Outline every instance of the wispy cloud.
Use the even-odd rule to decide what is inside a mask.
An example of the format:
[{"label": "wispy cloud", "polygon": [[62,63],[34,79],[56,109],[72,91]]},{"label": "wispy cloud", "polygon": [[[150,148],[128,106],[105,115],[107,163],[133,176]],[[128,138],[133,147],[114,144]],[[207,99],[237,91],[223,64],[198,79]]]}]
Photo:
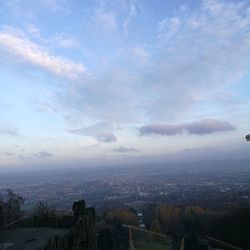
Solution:
[{"label": "wispy cloud", "polygon": [[17,128],[9,127],[3,127],[1,128],[0,126],[0,135],[5,135],[14,136],[18,136],[19,134],[18,130]]},{"label": "wispy cloud", "polygon": [[121,147],[123,146],[116,148],[113,149],[114,152],[122,153],[135,152],[139,152],[139,150],[135,148],[129,147]]},{"label": "wispy cloud", "polygon": [[14,157],[14,154],[9,152],[5,152],[4,155],[12,157],[13,155]]},{"label": "wispy cloud", "polygon": [[[213,98],[217,97],[218,104],[220,97],[225,89],[229,88],[230,84],[238,82],[248,72],[250,51],[249,41],[250,33],[248,28],[250,24],[249,6],[247,2],[235,1],[204,1],[194,9],[181,7],[173,16],[168,16],[159,22],[158,43],[156,47],[157,57],[152,58],[152,65],[145,74],[144,81],[148,83],[146,90],[151,99],[147,107],[152,118],[156,119],[160,117],[164,119],[178,118],[179,115],[185,113],[192,106],[202,101],[208,101],[213,102]],[[199,95],[199,99],[195,98]]]},{"label": "wispy cloud", "polygon": [[100,142],[113,142],[117,141],[117,139],[115,135],[111,132],[99,132],[101,133],[97,133],[95,137],[96,137],[96,139]]},{"label": "wispy cloud", "polygon": [[102,142],[113,142],[117,141],[117,138],[111,130],[112,130],[109,124],[103,123],[98,123],[91,126],[87,126],[78,128],[67,128],[66,131],[70,133],[86,136],[90,136],[96,139],[97,141]]},{"label": "wispy cloud", "polygon": [[55,46],[63,48],[79,48],[80,46],[78,41],[70,36],[66,34],[60,33],[61,34],[57,34],[52,40],[53,44],[55,44]]},{"label": "wispy cloud", "polygon": [[92,22],[93,20],[94,24],[100,28],[100,26],[103,30],[116,31],[117,31],[118,26],[117,25],[116,17],[115,12],[114,12],[110,10],[105,10],[105,9],[100,7],[100,8],[95,9],[95,13]]},{"label": "wispy cloud", "polygon": [[56,56],[52,55],[49,51],[35,43],[29,40],[28,38],[12,34],[5,31],[0,31],[0,47],[5,51],[1,53],[6,53],[19,59],[19,63],[29,63],[40,68],[57,75],[69,78],[70,79],[75,79],[86,74],[87,71],[84,65],[80,63],[76,63],[66,59]]},{"label": "wispy cloud", "polygon": [[214,119],[204,119],[206,120],[196,121],[191,123],[171,124],[151,124],[140,127],[139,130],[141,135],[151,135],[155,134],[156,135],[169,136],[179,134],[186,132],[189,134],[201,135],[205,135],[217,132],[219,132],[234,131],[235,129],[233,125],[228,122],[216,120]]},{"label": "wispy cloud", "polygon": [[128,13],[127,17],[123,23],[124,32],[128,37],[129,33],[129,24],[133,17],[134,18],[136,16],[137,12],[137,7],[135,1],[131,0],[128,3]]},{"label": "wispy cloud", "polygon": [[33,155],[36,157],[42,159],[49,158],[53,156],[52,153],[51,153],[47,151],[41,151]]},{"label": "wispy cloud", "polygon": [[61,32],[57,33],[54,35],[45,39],[42,35],[41,32],[38,27],[31,23],[26,24],[24,33],[24,31],[23,31],[19,29],[16,29],[10,26],[5,26],[4,30],[16,36],[18,34],[23,37],[25,37],[25,32],[29,35],[31,37],[38,41],[42,44],[47,46],[50,48],[54,48],[56,47],[61,48],[72,49],[72,48],[76,49],[80,49],[80,44],[78,40],[76,39],[71,35],[67,33]]},{"label": "wispy cloud", "polygon": [[[121,145],[128,145],[126,136],[135,136],[133,128],[138,127],[141,135],[153,135],[168,136],[182,134],[198,135],[193,139],[199,141],[198,136],[222,132],[233,131],[237,125],[237,132],[228,135],[233,137],[247,126],[249,118],[245,115],[250,107],[247,100],[250,50],[250,6],[248,1],[220,0],[204,0],[174,10],[164,9],[159,13],[159,8],[169,6],[163,1],[157,4],[145,2],[140,8],[139,1],[117,0],[103,0],[69,5],[71,1],[49,0],[37,0],[24,2],[21,9],[21,1],[9,1],[18,4],[20,15],[13,15],[3,2],[4,15],[9,16],[5,21],[20,28],[0,27],[0,52],[3,78],[1,90],[2,99],[14,105],[13,113],[25,110],[27,127],[34,125],[39,132],[40,123],[35,125],[35,120],[46,121],[46,127],[50,127],[52,132],[57,127],[66,127],[65,132],[58,128],[57,134],[68,139],[76,138],[77,143],[85,140],[84,136],[95,138],[101,146],[97,148],[111,147],[119,152],[129,150],[125,147],[117,148]],[[136,145],[140,145],[139,149],[153,146],[154,138],[146,138],[138,137]],[[69,18],[62,14],[61,7],[71,6],[74,12]],[[27,108],[28,98],[40,105],[39,113],[31,107]],[[19,80],[17,75],[11,75],[13,69],[29,73]],[[56,11],[56,22],[47,16],[49,11]],[[4,111],[4,120],[13,121],[12,115]],[[171,141],[162,139],[157,149]],[[218,120],[201,120],[208,117],[218,117]],[[32,13],[34,18],[26,17],[26,10]],[[10,134],[15,132],[2,131],[1,136]],[[202,143],[210,143],[210,138],[206,138]],[[101,121],[109,125],[95,125]],[[149,140],[152,145],[141,145]],[[104,146],[104,142],[115,142]],[[18,87],[23,90],[18,93]],[[233,108],[234,116],[230,113]],[[9,96],[5,95],[6,90]]]},{"label": "wispy cloud", "polygon": [[56,12],[60,12],[65,14],[69,14],[71,12],[69,7],[68,2],[67,0],[39,0],[40,4],[45,6],[49,9]]},{"label": "wispy cloud", "polygon": [[[237,83],[247,72],[250,53],[249,38],[250,14],[241,2],[229,2],[219,1],[221,8],[216,7],[216,1],[205,1],[194,9],[182,8],[172,16],[167,17],[159,22],[160,28],[158,34],[155,38],[155,44],[148,46],[151,56],[149,57],[143,46],[133,46],[132,52],[135,59],[128,58],[127,50],[123,53],[110,52],[113,60],[107,60],[104,66],[95,73],[95,80],[90,83],[87,88],[77,85],[72,87],[77,96],[65,96],[65,107],[70,102],[74,102],[73,112],[79,111],[78,118],[87,115],[95,119],[106,119],[111,122],[120,123],[130,120],[139,120],[143,118],[149,121],[160,121],[165,122],[179,119],[183,114],[187,114],[194,106],[206,101],[218,106],[223,92],[233,84]],[[142,69],[138,65],[145,61],[149,62]],[[171,25],[167,25],[170,21]]]}]

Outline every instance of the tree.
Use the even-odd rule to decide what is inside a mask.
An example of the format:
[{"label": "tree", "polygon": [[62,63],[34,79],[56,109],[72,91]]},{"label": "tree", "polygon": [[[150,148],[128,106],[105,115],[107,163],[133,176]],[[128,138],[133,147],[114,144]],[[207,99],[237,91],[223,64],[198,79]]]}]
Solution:
[{"label": "tree", "polygon": [[129,225],[133,225],[138,226],[138,222],[137,217],[134,213],[126,209],[116,209],[118,210],[114,210],[107,213],[104,218],[108,225],[110,226],[114,241],[114,248],[117,249],[127,249],[128,245],[128,231],[121,226],[124,224]]},{"label": "tree", "polygon": [[55,216],[56,210],[57,209],[53,206],[49,206],[47,203],[40,201],[38,202],[37,202],[36,206],[33,210],[33,214],[36,216],[44,217],[48,217]]},{"label": "tree", "polygon": [[47,204],[47,203],[40,201],[38,201],[33,211],[32,223],[37,226],[55,226],[57,220],[56,220],[55,216],[56,212],[56,208],[53,206]]},{"label": "tree", "polygon": [[155,218],[152,222],[150,229],[153,231],[160,233],[161,231],[160,225],[158,220],[156,219]]},{"label": "tree", "polygon": [[24,199],[19,195],[14,192],[10,189],[8,189],[9,190],[6,190],[7,194],[6,196],[2,196],[1,192],[0,195],[0,213],[1,217],[0,220],[0,224],[3,224],[8,223],[17,219],[21,217],[22,214],[21,207],[23,205],[24,201]]},{"label": "tree", "polygon": [[106,220],[110,223],[117,225],[127,224],[128,225],[138,225],[138,223],[136,215],[128,210],[124,209],[119,209],[108,213],[106,216]]},{"label": "tree", "polygon": [[80,201],[75,201],[73,204],[72,208],[74,215],[75,219],[77,219],[82,215],[85,213],[86,209],[86,204],[85,200],[78,200]]},{"label": "tree", "polygon": [[0,226],[2,226],[4,218],[4,203],[3,198],[1,192],[0,195]]},{"label": "tree", "polygon": [[24,199],[19,195],[15,193],[10,189],[8,189],[7,192],[7,199],[6,203],[7,209],[7,213],[14,215],[20,215],[21,211],[21,206],[23,205],[24,201]]},{"label": "tree", "polygon": [[109,228],[105,228],[101,230],[97,239],[97,249],[100,250],[113,250],[113,242],[111,230]]},{"label": "tree", "polygon": [[156,208],[156,218],[159,222],[162,233],[182,233],[183,229],[182,231],[183,224],[182,226],[181,216],[182,212],[181,208],[177,207],[173,207],[164,205],[160,205],[160,206]]}]

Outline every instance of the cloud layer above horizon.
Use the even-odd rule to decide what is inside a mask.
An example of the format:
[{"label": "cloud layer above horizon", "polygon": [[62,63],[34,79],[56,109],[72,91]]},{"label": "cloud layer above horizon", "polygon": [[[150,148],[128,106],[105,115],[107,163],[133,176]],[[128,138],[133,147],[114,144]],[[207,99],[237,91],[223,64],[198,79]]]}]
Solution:
[{"label": "cloud layer above horizon", "polygon": [[176,124],[155,124],[145,125],[139,128],[141,135],[154,134],[171,136],[169,135],[183,134],[181,133],[186,132],[189,134],[201,135],[205,135],[217,132],[233,131],[236,129],[228,122],[220,121],[213,119],[205,119],[207,120],[203,120],[190,123]]},{"label": "cloud layer above horizon", "polygon": [[[176,153],[191,149],[211,147],[220,147],[226,150],[235,150],[235,158],[249,127],[250,89],[250,54],[250,3],[244,0],[163,1],[121,0],[116,1],[106,0],[97,1],[43,0],[21,2],[12,0],[0,2],[0,54],[1,58],[0,109],[0,166],[44,162],[44,164],[73,159],[85,161],[95,159],[124,161],[124,157],[145,157]],[[180,135],[185,138],[185,143],[181,142]],[[199,139],[202,134],[203,140]]]}]

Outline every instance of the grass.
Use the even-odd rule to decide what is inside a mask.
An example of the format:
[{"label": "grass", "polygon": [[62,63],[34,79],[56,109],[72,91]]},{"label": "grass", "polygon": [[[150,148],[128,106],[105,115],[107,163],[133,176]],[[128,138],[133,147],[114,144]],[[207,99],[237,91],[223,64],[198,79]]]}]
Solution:
[{"label": "grass", "polygon": [[149,234],[141,232],[137,232],[133,231],[133,240],[134,246],[136,250],[173,250],[173,246],[171,237],[165,239],[158,236],[149,235]]}]

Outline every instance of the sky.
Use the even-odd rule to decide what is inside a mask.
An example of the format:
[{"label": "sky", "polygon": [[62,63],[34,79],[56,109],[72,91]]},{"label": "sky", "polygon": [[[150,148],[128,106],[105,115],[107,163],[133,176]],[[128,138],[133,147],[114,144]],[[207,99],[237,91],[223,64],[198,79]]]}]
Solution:
[{"label": "sky", "polygon": [[89,1],[73,0],[0,0],[0,169],[9,169],[42,168],[65,164],[70,167],[77,163],[83,166],[100,164],[170,160],[211,159],[250,159],[250,144],[243,139],[250,131],[250,2],[242,0],[178,0],[174,1],[158,0],[93,0]]}]

